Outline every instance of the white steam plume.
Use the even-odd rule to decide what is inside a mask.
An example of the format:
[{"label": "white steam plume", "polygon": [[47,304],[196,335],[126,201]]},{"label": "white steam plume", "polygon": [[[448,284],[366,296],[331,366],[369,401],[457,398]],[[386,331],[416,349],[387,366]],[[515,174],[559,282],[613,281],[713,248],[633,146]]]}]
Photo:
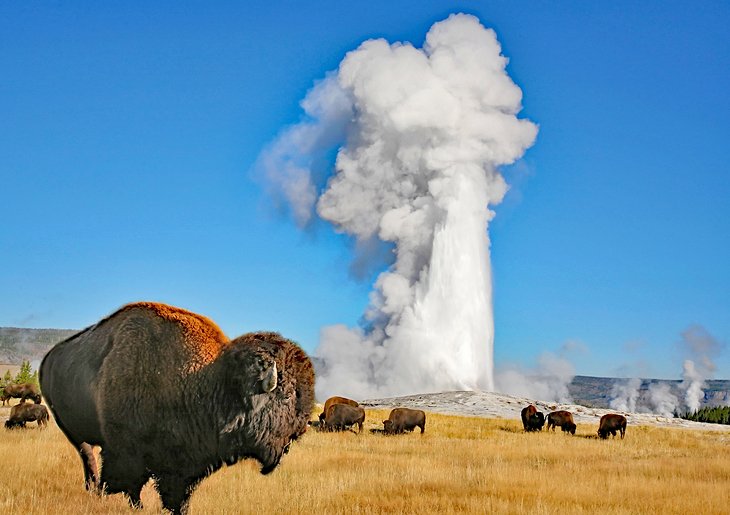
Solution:
[{"label": "white steam plume", "polygon": [[614,409],[628,411],[659,413],[666,416],[672,416],[675,412],[684,411],[694,412],[701,408],[704,395],[705,380],[711,378],[717,368],[712,359],[723,350],[723,344],[714,338],[706,329],[699,325],[692,325],[682,332],[679,346],[682,354],[691,359],[684,359],[682,366],[682,381],[678,386],[672,387],[666,383],[651,383],[646,391],[641,389],[642,381],[637,378],[614,383],[610,405]]},{"label": "white steam plume", "polygon": [[671,386],[666,383],[653,383],[648,386],[650,408],[649,411],[669,418],[673,417],[679,402],[678,398],[671,392]]},{"label": "white steam plume", "polygon": [[636,412],[639,406],[637,402],[640,395],[641,379],[637,378],[632,378],[625,381],[619,381],[615,382],[612,388],[611,397],[609,404],[610,408],[621,411],[628,412]]},{"label": "white steam plume", "polygon": [[362,243],[376,238],[394,245],[395,262],[377,277],[362,327],[324,327],[316,354],[325,363],[317,378],[318,398],[336,393],[357,398],[454,389],[494,389],[492,357],[493,333],[491,275],[487,226],[494,214],[487,205],[500,203],[508,187],[496,167],[516,161],[533,142],[538,129],[530,122],[516,117],[521,108],[521,91],[504,71],[507,63],[493,30],[485,29],[474,16],[458,14],[431,26],[422,49],[407,43],[390,44],[382,39],[366,41],[342,60],[337,71],[318,83],[303,102],[308,119],[286,131],[259,160],[274,187],[278,184],[300,223],[307,222],[306,207],[314,204],[312,194],[322,179],[311,169],[313,151],[326,139],[321,136],[339,132],[343,143],[337,154],[334,173],[315,202],[318,215]]},{"label": "white steam plume", "polygon": [[539,356],[535,367],[526,370],[518,367],[508,366],[501,368],[495,375],[496,390],[507,394],[539,400],[564,403],[572,402],[568,387],[575,376],[575,369],[569,358],[570,353],[579,352],[586,352],[586,348],[581,342],[569,341],[562,345],[557,354],[550,352],[544,352]]},{"label": "white steam plume", "polygon": [[692,325],[681,333],[682,339],[680,344],[683,349],[690,359],[686,359],[683,364],[682,382],[680,387],[684,392],[684,403],[687,410],[694,412],[700,408],[704,397],[705,380],[712,377],[716,369],[713,359],[722,349],[722,345],[704,328],[698,325]]}]

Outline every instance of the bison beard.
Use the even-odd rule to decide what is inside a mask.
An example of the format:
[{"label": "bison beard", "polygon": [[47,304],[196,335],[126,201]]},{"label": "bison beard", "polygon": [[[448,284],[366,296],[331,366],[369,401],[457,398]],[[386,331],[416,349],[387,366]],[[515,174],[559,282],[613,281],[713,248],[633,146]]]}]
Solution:
[{"label": "bison beard", "polygon": [[[40,368],[40,384],[59,427],[77,449],[83,462],[86,487],[98,492],[126,494],[132,507],[141,507],[140,490],[153,477],[165,508],[175,513],[186,513],[190,496],[199,482],[224,464],[232,464],[247,457],[259,460],[264,475],[274,470],[291,442],[305,432],[314,402],[314,375],[311,361],[297,345],[273,332],[251,333],[230,341],[209,319],[178,308],[154,303],[135,303],[125,307],[91,327],[55,346],[46,354]],[[93,446],[100,446],[103,465],[99,479],[93,451]]]}]

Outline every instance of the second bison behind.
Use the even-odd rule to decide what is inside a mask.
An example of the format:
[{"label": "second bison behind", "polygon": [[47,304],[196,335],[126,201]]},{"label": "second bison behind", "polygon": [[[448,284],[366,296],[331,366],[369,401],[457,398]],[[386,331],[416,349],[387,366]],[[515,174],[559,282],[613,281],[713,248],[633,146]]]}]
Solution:
[{"label": "second bison behind", "polygon": [[406,431],[412,431],[418,426],[422,435],[425,430],[426,415],[425,411],[407,408],[395,408],[390,413],[388,419],[383,421],[385,434],[400,434]]}]

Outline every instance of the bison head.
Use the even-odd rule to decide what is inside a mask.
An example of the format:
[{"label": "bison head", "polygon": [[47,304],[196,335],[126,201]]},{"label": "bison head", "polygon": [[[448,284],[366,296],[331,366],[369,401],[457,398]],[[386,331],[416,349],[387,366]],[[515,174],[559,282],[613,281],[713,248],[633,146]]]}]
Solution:
[{"label": "bison head", "polygon": [[19,427],[25,427],[25,422],[14,420],[10,420],[10,419],[5,422],[5,428],[8,429],[13,429]]},{"label": "bison head", "polygon": [[220,432],[223,458],[228,464],[245,457],[253,457],[262,464],[261,473],[267,474],[274,470],[284,454],[288,452],[291,441],[295,440],[306,431],[314,403],[314,374],[311,361],[297,345],[275,333],[251,333],[238,338],[232,342],[222,357],[223,373],[227,376],[225,398],[228,408],[222,415]]},{"label": "bison head", "polygon": [[393,423],[392,421],[388,419],[389,420],[383,420],[384,430],[385,433],[391,433],[394,431],[393,427]]}]

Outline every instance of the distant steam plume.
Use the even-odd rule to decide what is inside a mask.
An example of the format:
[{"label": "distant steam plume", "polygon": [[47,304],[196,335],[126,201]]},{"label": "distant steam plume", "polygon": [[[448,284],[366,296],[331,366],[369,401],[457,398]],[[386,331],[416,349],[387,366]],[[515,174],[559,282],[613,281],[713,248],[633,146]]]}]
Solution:
[{"label": "distant steam plume", "polygon": [[[396,261],[377,277],[361,327],[323,327],[317,354],[324,362],[317,384],[319,398],[334,392],[355,397],[475,388],[494,389],[492,356],[493,334],[491,275],[487,226],[494,214],[487,206],[500,203],[508,187],[496,167],[516,161],[533,142],[538,129],[530,122],[516,117],[521,108],[521,91],[504,71],[507,64],[493,30],[484,28],[474,16],[458,14],[431,26],[422,49],[381,39],[366,41],[345,56],[338,69],[314,86],[302,103],[307,119],[285,131],[258,160],[273,189],[287,202],[300,225],[307,225],[314,208],[319,216],[363,245],[374,240],[391,243]],[[324,186],[318,158],[336,142],[340,143],[333,172]]]},{"label": "distant steam plume", "polygon": [[688,358],[683,362],[683,368],[681,389],[685,391],[684,402],[687,410],[693,412],[698,410],[704,397],[705,380],[711,378],[717,368],[713,360],[721,352],[722,346],[704,327],[697,325],[692,325],[682,332],[680,345]]},{"label": "distant steam plume", "polygon": [[666,383],[652,383],[642,388],[642,381],[637,378],[615,382],[612,391],[610,405],[614,410],[657,413],[670,417],[675,413],[688,411],[693,412],[701,408],[704,395],[705,380],[711,378],[716,369],[713,359],[723,350],[723,344],[717,340],[701,325],[693,325],[682,331],[678,347],[685,358],[682,364],[682,382],[672,387]]},{"label": "distant steam plume", "polygon": [[641,379],[637,378],[631,378],[624,382],[620,381],[615,383],[612,388],[611,397],[609,404],[612,409],[628,412],[637,412],[637,402],[640,395]]}]

